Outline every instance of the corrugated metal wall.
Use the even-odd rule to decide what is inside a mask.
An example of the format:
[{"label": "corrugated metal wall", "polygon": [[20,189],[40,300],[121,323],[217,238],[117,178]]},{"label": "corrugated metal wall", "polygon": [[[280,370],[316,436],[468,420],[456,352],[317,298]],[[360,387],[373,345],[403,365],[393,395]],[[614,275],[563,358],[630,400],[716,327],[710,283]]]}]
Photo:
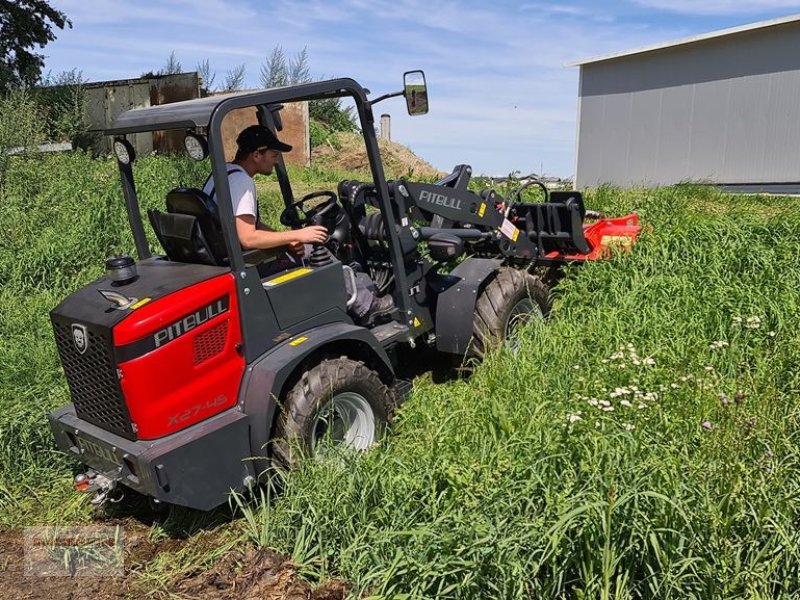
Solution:
[{"label": "corrugated metal wall", "polygon": [[777,183],[800,182],[800,24],[796,22],[700,42],[581,66],[580,79],[576,183],[579,188],[607,183],[625,186],[670,184],[685,181],[709,181],[717,183]]},{"label": "corrugated metal wall", "polygon": [[[200,97],[200,86],[198,74],[194,72],[134,79],[93,83],[85,85],[86,101],[86,117],[92,130],[99,134],[95,151],[107,153],[111,152],[112,139],[102,134],[103,130],[108,129],[118,115],[132,108],[139,108],[184,100],[188,100]],[[138,155],[143,155],[154,150],[163,153],[183,150],[183,132],[155,132],[134,134],[130,137]]]}]

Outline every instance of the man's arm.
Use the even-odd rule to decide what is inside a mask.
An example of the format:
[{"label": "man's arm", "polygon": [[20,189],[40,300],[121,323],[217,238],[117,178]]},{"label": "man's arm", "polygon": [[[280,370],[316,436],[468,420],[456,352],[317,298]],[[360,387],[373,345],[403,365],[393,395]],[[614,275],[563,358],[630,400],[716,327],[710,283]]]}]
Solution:
[{"label": "man's arm", "polygon": [[320,226],[310,226],[298,230],[276,231],[270,231],[265,229],[257,228],[254,215],[237,215],[236,220],[237,235],[240,243],[244,249],[266,249],[284,246],[295,246],[305,244],[323,243],[327,238],[327,228]]}]

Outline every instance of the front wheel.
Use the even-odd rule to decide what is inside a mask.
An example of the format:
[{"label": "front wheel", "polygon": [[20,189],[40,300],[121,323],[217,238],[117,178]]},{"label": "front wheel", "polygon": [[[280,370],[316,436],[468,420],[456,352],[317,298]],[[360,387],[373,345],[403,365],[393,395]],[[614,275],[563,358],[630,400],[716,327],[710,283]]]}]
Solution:
[{"label": "front wheel", "polygon": [[540,278],[529,273],[506,267],[498,270],[496,275],[484,288],[477,299],[473,324],[473,334],[470,353],[474,358],[482,359],[490,348],[508,340],[520,326],[535,320],[543,320],[549,315],[552,305],[551,295],[549,289]]},{"label": "front wheel", "polygon": [[343,448],[367,450],[381,438],[390,420],[394,403],[392,393],[376,373],[361,362],[344,357],[327,359],[305,373],[286,395],[274,434],[272,449],[272,465],[282,470],[296,468],[304,457],[321,459]]}]

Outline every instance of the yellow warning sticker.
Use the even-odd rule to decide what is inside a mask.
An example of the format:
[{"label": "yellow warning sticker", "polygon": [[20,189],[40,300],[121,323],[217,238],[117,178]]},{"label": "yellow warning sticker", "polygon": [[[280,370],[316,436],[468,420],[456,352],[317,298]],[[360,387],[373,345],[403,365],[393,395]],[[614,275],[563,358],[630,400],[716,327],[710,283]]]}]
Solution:
[{"label": "yellow warning sticker", "polygon": [[273,287],[306,275],[312,272],[311,268],[301,268],[295,269],[263,283],[263,287]]},{"label": "yellow warning sticker", "polygon": [[288,343],[291,346],[297,346],[302,344],[306,342],[310,338],[306,337],[300,337]]},{"label": "yellow warning sticker", "polygon": [[481,219],[484,216],[487,205],[484,201],[483,203],[481,203],[478,211],[478,215]]},{"label": "yellow warning sticker", "polygon": [[413,324],[415,328],[417,328],[421,327],[422,323],[417,317],[414,317]]},{"label": "yellow warning sticker", "polygon": [[147,304],[152,301],[152,298],[146,297],[133,304],[128,308],[131,310],[135,310]]},{"label": "yellow warning sticker", "polygon": [[502,224],[500,228],[501,233],[506,237],[516,242],[520,232],[515,225],[508,220],[504,218]]}]

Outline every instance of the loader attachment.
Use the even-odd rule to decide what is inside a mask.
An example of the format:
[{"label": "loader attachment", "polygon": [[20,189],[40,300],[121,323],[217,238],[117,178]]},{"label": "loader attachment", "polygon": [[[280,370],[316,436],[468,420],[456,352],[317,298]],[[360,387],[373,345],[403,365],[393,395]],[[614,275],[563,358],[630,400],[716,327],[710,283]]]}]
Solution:
[{"label": "loader attachment", "polygon": [[509,219],[516,227],[525,232],[530,240],[536,244],[540,261],[549,262],[600,260],[607,258],[614,248],[630,251],[640,231],[638,214],[632,213],[625,216],[613,218],[601,217],[590,223],[583,223],[588,216],[580,192],[574,191],[554,191],[549,194],[548,202],[540,203],[514,203],[509,210]]}]

